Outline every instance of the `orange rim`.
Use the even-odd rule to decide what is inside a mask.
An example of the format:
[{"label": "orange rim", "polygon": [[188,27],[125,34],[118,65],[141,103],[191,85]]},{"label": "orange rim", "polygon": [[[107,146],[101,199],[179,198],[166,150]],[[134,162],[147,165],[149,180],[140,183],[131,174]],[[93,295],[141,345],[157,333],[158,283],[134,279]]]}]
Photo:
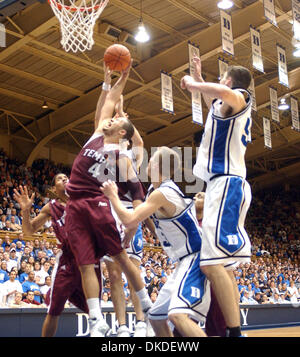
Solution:
[{"label": "orange rim", "polygon": [[55,4],[55,5],[59,10],[63,10],[61,9],[64,8],[69,11],[73,11],[74,12],[79,10],[80,11],[91,11],[100,7],[100,5],[97,5],[93,7],[77,7],[79,8],[69,6],[67,5],[63,5],[54,0],[48,0],[48,2],[51,6],[51,2]]}]

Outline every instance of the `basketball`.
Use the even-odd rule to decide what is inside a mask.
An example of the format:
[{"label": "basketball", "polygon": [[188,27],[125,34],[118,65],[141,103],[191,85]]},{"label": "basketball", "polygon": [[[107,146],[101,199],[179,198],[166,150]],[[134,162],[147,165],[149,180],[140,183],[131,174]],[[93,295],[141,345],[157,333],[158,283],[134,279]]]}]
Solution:
[{"label": "basketball", "polygon": [[109,67],[112,70],[120,72],[125,69],[126,69],[129,64],[131,60],[131,56],[130,52],[127,47],[124,46],[119,44],[113,44],[107,48],[104,55],[104,59],[105,65]]}]

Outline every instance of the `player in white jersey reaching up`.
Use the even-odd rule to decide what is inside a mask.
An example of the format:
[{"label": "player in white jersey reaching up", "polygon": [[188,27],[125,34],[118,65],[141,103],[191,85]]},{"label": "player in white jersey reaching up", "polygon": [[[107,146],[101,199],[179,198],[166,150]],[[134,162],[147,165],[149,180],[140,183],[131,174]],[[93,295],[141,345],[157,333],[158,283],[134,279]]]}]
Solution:
[{"label": "player in white jersey reaching up", "polygon": [[191,92],[198,91],[202,94],[209,110],[202,139],[193,173],[207,183],[202,225],[203,231],[203,241],[201,253],[201,268],[210,281],[224,316],[227,327],[226,335],[234,337],[241,335],[239,307],[236,300],[236,290],[224,267],[225,264],[231,261],[250,262],[251,246],[249,238],[244,228],[244,222],[251,200],[251,190],[246,178],[245,154],[247,144],[250,140],[252,95],[247,91],[251,81],[251,74],[248,69],[241,66],[229,66],[227,71],[221,79],[219,84],[204,82],[201,72],[201,61],[197,56],[193,61],[196,69],[194,77],[184,76],[181,81],[181,87]]},{"label": "player in white jersey reaching up", "polygon": [[[202,337],[207,336],[197,323],[190,318],[200,321],[204,321],[210,305],[210,295],[209,282],[201,271],[200,266],[201,235],[200,228],[197,221],[194,203],[192,198],[188,199],[182,193],[178,187],[171,179],[174,173],[181,167],[179,155],[175,151],[165,147],[160,147],[152,156],[148,165],[148,175],[151,179],[152,186],[150,187],[146,201],[131,211],[124,206],[118,196],[118,189],[115,183],[111,181],[103,183],[101,190],[108,197],[118,216],[126,227],[136,227],[139,223],[153,215],[157,235],[164,250],[171,259],[178,262],[177,266],[173,274],[168,279],[161,290],[155,303],[149,311],[149,318],[156,335],[162,337],[173,337],[172,332],[167,322],[169,318],[183,337]],[[170,172],[164,168],[170,168]]]}]

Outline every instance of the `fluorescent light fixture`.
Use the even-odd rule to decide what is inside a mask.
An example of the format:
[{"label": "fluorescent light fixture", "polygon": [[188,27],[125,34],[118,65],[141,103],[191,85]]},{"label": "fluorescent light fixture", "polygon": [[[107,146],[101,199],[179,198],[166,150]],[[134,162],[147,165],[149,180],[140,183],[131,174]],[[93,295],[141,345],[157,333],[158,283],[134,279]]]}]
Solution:
[{"label": "fluorescent light fixture", "polygon": [[281,98],[280,100],[280,104],[278,105],[278,109],[281,110],[287,110],[291,107],[286,103],[286,99],[285,98]]},{"label": "fluorescent light fixture", "polygon": [[136,35],[135,36],[135,40],[138,42],[144,43],[148,41],[150,38],[149,34],[148,34],[142,21],[141,19],[138,27],[138,31]]},{"label": "fluorescent light fixture", "polygon": [[47,109],[48,107],[47,103],[46,102],[45,100],[42,106],[43,109]]},{"label": "fluorescent light fixture", "polygon": [[217,5],[220,9],[225,10],[230,8],[234,5],[233,2],[230,0],[223,0],[219,2],[218,3]]}]

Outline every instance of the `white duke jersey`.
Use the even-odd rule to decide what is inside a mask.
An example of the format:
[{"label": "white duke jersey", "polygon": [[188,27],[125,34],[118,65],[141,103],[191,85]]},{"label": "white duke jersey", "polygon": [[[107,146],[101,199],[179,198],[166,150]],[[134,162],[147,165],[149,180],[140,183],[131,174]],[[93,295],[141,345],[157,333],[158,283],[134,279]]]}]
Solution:
[{"label": "white duke jersey", "polygon": [[155,230],[161,244],[167,255],[174,261],[179,260],[186,256],[200,251],[202,240],[200,229],[196,216],[195,206],[193,200],[185,197],[176,184],[171,179],[163,182],[158,189],[165,197],[165,198],[176,206],[176,211],[174,217],[171,218],[163,217],[157,212],[152,216],[155,226]]},{"label": "white duke jersey", "polygon": [[246,103],[246,107],[240,112],[234,115],[226,117],[221,117],[220,112],[222,101],[218,99],[214,101],[208,114],[202,139],[197,156],[197,160],[193,170],[194,175],[202,179],[207,182],[213,175],[235,175],[246,179],[246,172],[245,155],[247,143],[251,141],[251,127],[252,123],[251,114],[252,101],[250,93],[246,90],[242,89],[237,89],[241,92],[247,94]]}]

